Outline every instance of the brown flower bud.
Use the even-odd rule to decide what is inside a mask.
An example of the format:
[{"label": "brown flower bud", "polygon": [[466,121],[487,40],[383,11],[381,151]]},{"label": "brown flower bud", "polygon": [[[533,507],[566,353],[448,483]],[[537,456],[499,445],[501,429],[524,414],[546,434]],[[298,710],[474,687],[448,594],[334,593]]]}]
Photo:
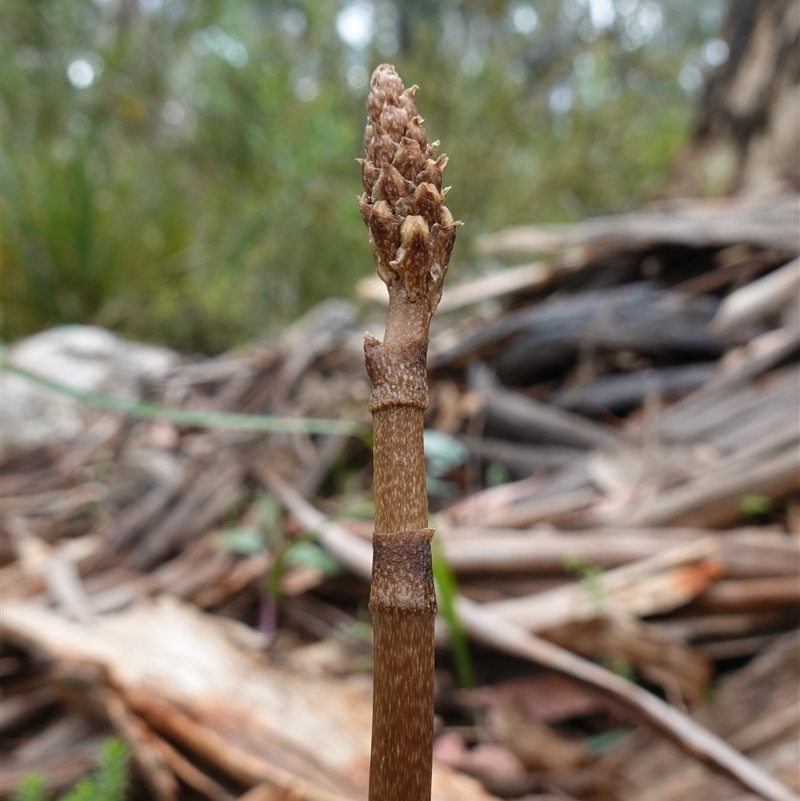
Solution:
[{"label": "brown flower bud", "polygon": [[403,137],[397,150],[393,160],[393,164],[404,177],[410,181],[414,181],[422,169],[426,162],[419,145],[415,140]]},{"label": "brown flower bud", "polygon": [[403,222],[400,231],[401,246],[397,252],[397,258],[390,265],[400,277],[403,282],[408,299],[414,302],[427,293],[431,267],[432,246],[429,237],[430,232],[427,224],[421,216],[407,216]]},{"label": "brown flower bud", "polygon": [[439,299],[455,237],[456,222],[446,207],[442,187],[442,172],[448,160],[444,154],[437,158],[434,150],[438,142],[429,144],[422,119],[417,113],[415,98],[416,85],[406,89],[392,66],[383,64],[373,73],[367,105],[369,119],[365,132],[365,159],[360,160],[364,193],[359,199],[362,216],[368,226],[379,276],[392,288],[404,290],[408,300],[413,302],[426,297],[432,314]]},{"label": "brown flower bud", "polygon": [[388,202],[381,200],[374,204],[368,226],[378,273],[382,280],[388,284],[395,276],[390,264],[395,260],[401,241],[401,234],[398,218],[392,212]]},{"label": "brown flower bud", "polygon": [[400,199],[414,191],[414,184],[405,180],[398,170],[390,164],[382,165],[378,178],[373,187],[371,199],[375,202],[379,200],[387,200],[394,208]]}]

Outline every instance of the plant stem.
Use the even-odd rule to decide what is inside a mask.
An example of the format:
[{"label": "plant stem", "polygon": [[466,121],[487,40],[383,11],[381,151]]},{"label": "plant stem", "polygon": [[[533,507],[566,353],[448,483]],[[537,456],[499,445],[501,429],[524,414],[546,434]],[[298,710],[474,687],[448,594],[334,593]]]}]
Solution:
[{"label": "plant stem", "polygon": [[437,306],[455,236],[455,223],[444,202],[441,179],[446,157],[435,158],[413,98],[416,87],[405,90],[393,67],[382,64],[373,75],[368,102],[369,120],[365,134],[366,159],[361,162],[365,194],[358,200],[370,235],[379,276],[387,283],[390,300],[386,334],[382,343],[367,334],[365,341],[366,369],[373,386],[369,409],[373,415],[375,524],[370,602],[374,641],[374,706],[369,801],[429,801],[431,793],[434,675],[434,623],[436,611],[430,544],[433,531],[427,527],[426,473],[423,446],[423,415],[428,403],[426,361],[430,320]]},{"label": "plant stem", "polygon": [[433,583],[429,540],[433,532],[427,528],[427,503],[422,435],[423,431],[423,409],[409,406],[386,406],[374,411],[375,531],[373,541],[373,571],[369,606],[372,614],[374,646],[374,693],[370,795],[370,801],[429,800],[432,765],[435,591]]},{"label": "plant stem", "polygon": [[224,412],[204,411],[176,408],[153,403],[128,400],[93,391],[86,391],[77,389],[0,360],[0,371],[16,375],[66,396],[71,397],[90,406],[144,420],[165,420],[179,425],[258,432],[325,434],[339,434],[362,437],[368,432],[366,427],[354,421],[313,418],[294,418]]}]

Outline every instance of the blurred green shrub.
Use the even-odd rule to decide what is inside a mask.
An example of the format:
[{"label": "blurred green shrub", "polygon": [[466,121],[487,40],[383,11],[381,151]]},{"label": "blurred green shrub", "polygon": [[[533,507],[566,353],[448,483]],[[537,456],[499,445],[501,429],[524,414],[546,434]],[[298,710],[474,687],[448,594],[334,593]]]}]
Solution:
[{"label": "blurred green shrub", "polygon": [[[125,801],[127,796],[130,755],[125,743],[117,739],[110,739],[104,744],[97,768],[92,776],[82,780],[69,792],[61,797],[60,801]],[[37,774],[32,774],[21,781],[14,794],[13,801],[47,801],[50,797],[46,790],[45,781]]]},{"label": "blurred green shrub", "polygon": [[700,57],[702,41],[712,35],[722,0],[697,5],[684,0],[663,5],[655,0],[468,4],[445,0],[402,4],[381,0],[231,0],[72,0],[6,0],[3,8],[0,181],[3,267],[2,335],[7,340],[59,322],[93,322],[183,349],[215,352],[277,327],[323,296],[348,293],[358,277],[372,271],[369,249],[353,196],[361,190],[354,158],[360,154],[368,71],[381,60],[394,61],[407,82],[421,83],[420,107],[451,158],[452,210],[465,222],[454,268],[470,261],[470,238],[499,226],[529,221],[561,220],[637,206],[654,195],[686,133],[689,108],[677,76]]}]

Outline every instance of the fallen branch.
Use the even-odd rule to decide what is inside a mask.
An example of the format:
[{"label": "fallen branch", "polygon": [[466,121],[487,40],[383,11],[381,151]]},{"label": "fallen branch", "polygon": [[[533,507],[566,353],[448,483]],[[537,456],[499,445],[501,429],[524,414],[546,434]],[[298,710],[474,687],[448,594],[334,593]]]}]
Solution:
[{"label": "fallen branch", "polygon": [[246,785],[254,785],[265,782],[307,801],[351,801],[347,796],[325,790],[272,763],[233,745],[224,737],[182,713],[178,707],[153,694],[139,691],[127,691],[125,700],[144,718],[159,730],[184,743],[190,750],[227,774]]},{"label": "fallen branch", "polygon": [[800,247],[797,225],[797,194],[787,194],[768,198],[751,197],[724,199],[677,201],[672,205],[620,215],[590,218],[577,223],[513,227],[479,238],[477,245],[479,252],[495,256],[528,255],[584,246],[587,256],[597,259],[612,252],[642,250],[664,244],[698,247],[722,247],[745,242],[768,248],[779,248],[794,256]]},{"label": "fallen branch", "polygon": [[797,609],[800,602],[800,583],[795,575],[788,577],[778,577],[719,581],[705,591],[693,604],[693,609],[709,612],[746,612],[767,611],[779,609]]},{"label": "fallen branch", "polygon": [[531,596],[490,603],[486,608],[505,620],[520,626],[529,631],[538,631],[598,617],[618,615],[640,617],[667,612],[684,605],[704,591],[712,581],[720,575],[722,567],[714,558],[716,553],[716,541],[712,538],[705,538],[691,543],[681,544],[637,562],[607,572],[596,577],[590,587],[588,582],[575,583]]},{"label": "fallen branch", "polygon": [[478,526],[450,526],[439,524],[445,554],[452,569],[461,575],[492,573],[503,574],[524,572],[535,576],[566,573],[570,560],[577,559],[589,565],[608,569],[639,561],[696,539],[714,537],[716,542],[715,560],[722,564],[726,578],[749,579],[800,575],[800,542],[784,535],[771,536],[763,531],[752,535],[745,529],[721,532],[711,529],[592,529],[585,531],[502,529]]},{"label": "fallen branch", "polygon": [[800,291],[800,259],[796,258],[773,272],[734,291],[723,300],[711,324],[711,329],[716,332],[724,332],[736,330],[755,321],[777,314],[784,308],[796,300]]},{"label": "fallen branch", "polygon": [[[5,642],[14,642],[55,662],[63,697],[80,709],[91,708],[96,693],[110,690],[103,701],[109,713],[119,713],[115,725],[148,765],[160,763],[160,775],[172,772],[191,785],[212,788],[188,759],[196,757],[221,771],[221,775],[249,787],[266,782],[301,801],[353,801],[364,798],[366,788],[371,704],[363,692],[337,679],[317,676],[312,679],[270,664],[262,657],[263,636],[242,624],[207,614],[166,594],[117,613],[98,616],[94,625],[88,628],[30,600],[5,599],[0,609],[0,630]],[[433,796],[436,801],[496,801],[476,781],[443,765],[433,766]],[[66,731],[66,744],[74,743],[88,725]],[[169,752],[147,735],[150,730],[173,745]],[[164,793],[153,798],[169,799],[169,785],[163,784]],[[13,764],[30,772],[32,766]],[[0,785],[5,787],[5,770]]]},{"label": "fallen branch", "polygon": [[721,526],[736,522],[742,515],[740,500],[743,494],[760,494],[772,499],[779,498],[797,489],[799,483],[797,442],[772,454],[761,455],[744,466],[732,460],[715,470],[683,484],[665,490],[655,497],[627,508],[613,516],[620,525],[649,526],[661,524],[704,527]]}]

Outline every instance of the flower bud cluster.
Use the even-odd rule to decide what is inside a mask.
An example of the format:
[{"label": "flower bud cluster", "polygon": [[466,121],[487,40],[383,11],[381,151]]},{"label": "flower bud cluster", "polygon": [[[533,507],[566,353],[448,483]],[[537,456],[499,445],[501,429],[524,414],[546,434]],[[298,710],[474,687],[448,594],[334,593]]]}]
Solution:
[{"label": "flower bud cluster", "polygon": [[383,64],[374,71],[367,103],[369,120],[365,132],[366,159],[360,159],[364,193],[359,199],[361,214],[368,228],[379,276],[391,288],[403,287],[408,300],[429,299],[431,314],[438,304],[454,241],[457,224],[445,204],[446,189],[442,189],[442,172],[447,162],[447,155],[436,156],[434,151],[439,142],[429,143],[414,98],[416,85],[406,89],[392,66]]}]

